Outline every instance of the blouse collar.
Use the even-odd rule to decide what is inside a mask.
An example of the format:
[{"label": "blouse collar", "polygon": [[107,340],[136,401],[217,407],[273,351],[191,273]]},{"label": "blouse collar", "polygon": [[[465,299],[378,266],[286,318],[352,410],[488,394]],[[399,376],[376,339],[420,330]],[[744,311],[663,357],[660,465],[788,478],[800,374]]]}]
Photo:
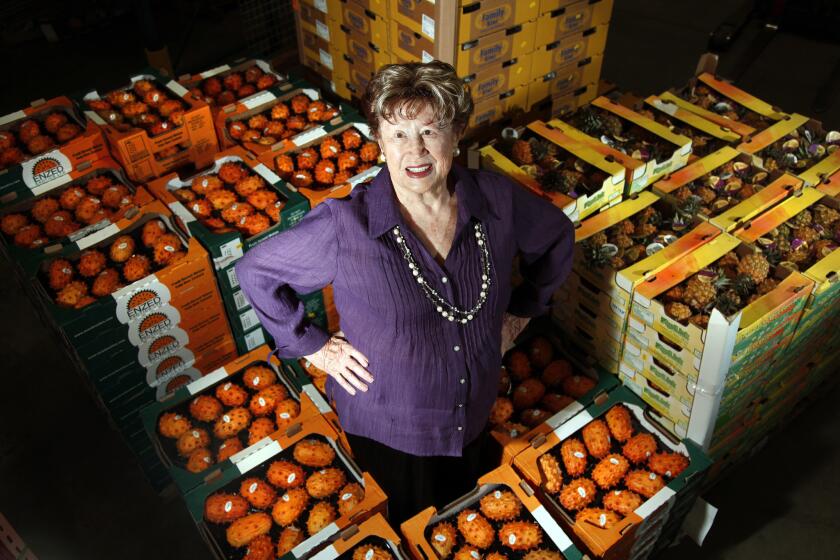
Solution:
[{"label": "blouse collar", "polygon": [[[386,164],[367,188],[365,199],[368,221],[368,233],[372,239],[380,236],[394,227],[403,224],[403,220],[398,208],[389,171]],[[453,162],[450,174],[455,178],[455,190],[458,202],[459,223],[466,224],[472,217],[482,222],[487,219],[489,209],[486,198],[475,181],[471,171]]]}]

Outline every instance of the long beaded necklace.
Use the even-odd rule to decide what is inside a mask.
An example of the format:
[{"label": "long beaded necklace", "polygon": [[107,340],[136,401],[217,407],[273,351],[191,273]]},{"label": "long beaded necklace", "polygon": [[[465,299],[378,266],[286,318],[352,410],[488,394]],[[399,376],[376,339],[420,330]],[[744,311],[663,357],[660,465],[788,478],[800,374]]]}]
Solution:
[{"label": "long beaded necklace", "polygon": [[458,321],[463,324],[471,321],[486,302],[491,281],[490,276],[490,261],[486,235],[480,222],[474,225],[476,241],[481,251],[482,282],[478,300],[474,307],[469,310],[463,310],[449,303],[435,290],[423,276],[411,250],[406,243],[399,226],[395,226],[392,231],[408,266],[424,294],[433,304],[436,310],[441,316],[449,321]]}]

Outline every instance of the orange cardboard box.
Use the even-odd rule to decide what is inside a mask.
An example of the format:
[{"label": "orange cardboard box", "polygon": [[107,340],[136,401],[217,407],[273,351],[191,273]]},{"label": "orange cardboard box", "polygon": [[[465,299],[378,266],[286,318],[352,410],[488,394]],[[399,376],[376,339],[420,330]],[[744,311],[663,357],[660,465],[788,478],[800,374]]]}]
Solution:
[{"label": "orange cardboard box", "polygon": [[[0,169],[0,207],[35,196],[71,180],[73,173],[86,163],[109,157],[108,148],[101,130],[95,123],[80,116],[71,100],[66,97],[57,97],[47,101],[43,100],[33,101],[30,106],[19,111],[0,117],[0,135],[13,134],[15,139],[15,147],[21,150],[19,162]],[[20,145],[15,134],[20,124],[26,121],[35,121],[43,125],[43,121],[49,114],[60,113],[67,118],[69,123],[79,127],[79,134],[69,141],[36,155],[29,155],[26,145]]]},{"label": "orange cardboard box", "polygon": [[360,546],[372,545],[382,548],[396,560],[409,560],[409,556],[402,550],[401,541],[397,533],[388,523],[382,514],[378,513],[357,525],[353,525],[343,530],[331,544],[317,554],[317,560],[335,560],[339,558],[349,560]]},{"label": "orange cardboard box", "polygon": [[[131,86],[141,80],[147,80],[157,84],[160,89],[171,98],[180,100],[185,106],[182,125],[172,127],[167,131],[153,136],[145,130],[126,124],[118,125],[107,122],[97,111],[86,108],[85,113],[89,119],[103,128],[114,156],[121,164],[132,180],[143,182],[161,175],[171,170],[190,164],[199,169],[210,163],[218,148],[218,144],[209,107],[205,101],[194,99],[182,85],[173,80],[167,80],[150,73],[131,76]],[[96,89],[84,94],[82,104],[87,107],[90,102],[104,99]]]},{"label": "orange cardboard box", "polygon": [[224,80],[227,76],[238,73],[241,75],[246,74],[249,69],[255,68],[262,72],[262,78],[251,84],[256,91],[247,95],[235,94],[230,101],[234,101],[238,98],[246,98],[257,94],[261,91],[279,85],[288,80],[287,76],[274,69],[270,62],[260,59],[248,59],[240,58],[230,63],[221,65],[196,74],[185,74],[178,78],[178,82],[191,91],[191,94],[203,99],[211,106],[211,110],[214,114],[219,108],[227,103],[219,103],[216,97],[207,96],[201,87],[207,79],[214,77],[219,80]]},{"label": "orange cardboard box", "polygon": [[[239,552],[231,548],[226,539],[226,525],[213,523],[205,519],[205,503],[210,496],[217,493],[238,493],[242,482],[249,478],[265,479],[265,473],[273,462],[280,460],[293,461],[293,448],[303,440],[313,440],[329,445],[335,455],[330,465],[343,469],[348,475],[347,482],[354,482],[363,488],[364,496],[357,504],[344,514],[339,514],[333,522],[295,547],[288,558],[300,558],[323,547],[330,539],[351,525],[359,523],[379,513],[384,513],[387,505],[387,497],[369,473],[361,471],[355,463],[338,435],[323,417],[317,416],[295,424],[284,431],[278,431],[266,438],[257,450],[242,452],[231,457],[232,466],[222,470],[219,476],[195,488],[186,494],[185,499],[189,511],[214,557],[220,560],[237,557]],[[272,521],[272,534],[274,543],[281,527]],[[328,499],[334,503],[340,496]],[[314,467],[306,469],[314,472]]]},{"label": "orange cardboard box", "polygon": [[[549,554],[556,554],[561,560],[580,560],[586,558],[563,529],[549,514],[534,494],[533,488],[508,465],[502,465],[479,478],[475,489],[448,505],[440,511],[431,506],[401,524],[401,531],[405,539],[405,544],[413,558],[417,560],[439,558],[431,541],[431,535],[427,536],[427,531],[442,522],[447,522],[457,526],[456,519],[459,513],[468,508],[478,511],[480,501],[488,496],[502,497],[502,492],[508,492],[513,494],[522,507],[517,518],[524,522],[537,524],[543,532],[543,539],[539,546]],[[453,548],[458,549],[463,542],[462,536]]]}]

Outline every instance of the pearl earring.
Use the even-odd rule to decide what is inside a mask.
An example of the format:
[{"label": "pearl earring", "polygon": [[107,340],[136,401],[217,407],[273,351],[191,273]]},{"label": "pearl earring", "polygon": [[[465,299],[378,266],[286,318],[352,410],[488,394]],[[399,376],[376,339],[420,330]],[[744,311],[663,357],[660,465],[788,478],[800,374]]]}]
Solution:
[{"label": "pearl earring", "polygon": [[456,157],[460,155],[460,151],[459,147],[456,146],[454,150],[453,155]]}]

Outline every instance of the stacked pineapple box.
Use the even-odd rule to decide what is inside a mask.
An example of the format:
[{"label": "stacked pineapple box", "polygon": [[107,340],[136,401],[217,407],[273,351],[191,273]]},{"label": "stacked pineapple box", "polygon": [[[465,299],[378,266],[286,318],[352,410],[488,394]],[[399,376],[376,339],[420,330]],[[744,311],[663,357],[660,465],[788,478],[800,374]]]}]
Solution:
[{"label": "stacked pineapple box", "polygon": [[[803,116],[789,115],[709,74],[701,74],[686,88],[641,100],[601,98],[561,119],[505,131],[504,136],[480,150],[482,166],[503,173],[562,208],[577,224],[574,264],[570,279],[556,295],[552,313],[557,330],[640,396],[672,434],[699,442],[717,461],[712,478],[742,458],[823,382],[838,348],[832,326],[836,321],[834,282],[840,254],[835,238],[840,135]],[[607,176],[621,177],[617,197],[602,180]]]}]

